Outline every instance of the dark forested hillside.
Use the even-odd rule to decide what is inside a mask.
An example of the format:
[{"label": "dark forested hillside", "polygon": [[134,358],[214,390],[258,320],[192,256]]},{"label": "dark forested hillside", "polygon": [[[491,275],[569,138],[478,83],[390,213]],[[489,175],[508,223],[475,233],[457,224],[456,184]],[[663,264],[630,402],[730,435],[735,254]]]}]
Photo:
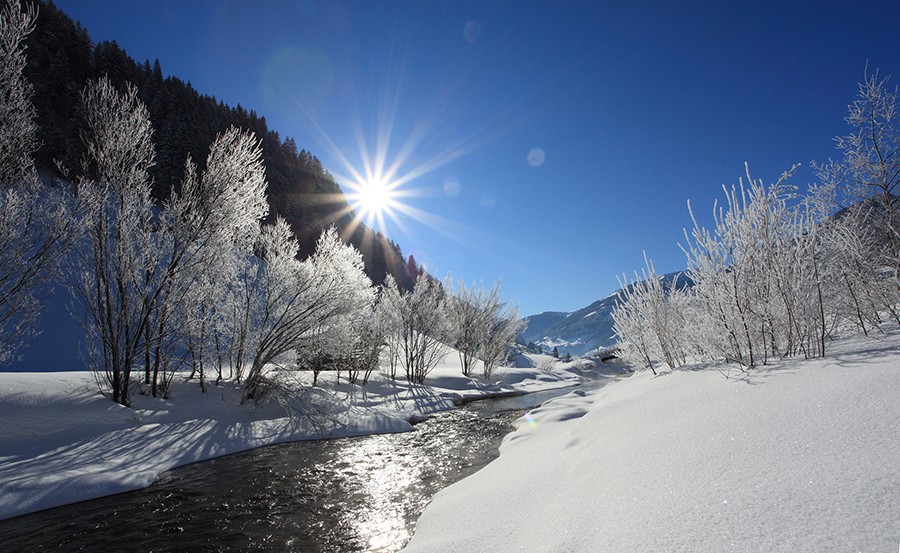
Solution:
[{"label": "dark forested hillside", "polygon": [[85,30],[50,2],[20,0],[40,5],[36,30],[28,38],[28,60],[27,75],[34,87],[33,101],[38,115],[40,148],[35,157],[44,174],[64,177],[78,170],[84,153],[79,130],[79,94],[87,81],[106,75],[116,87],[124,88],[130,82],[138,88],[140,98],[148,108],[154,131],[157,164],[153,169],[154,195],[160,202],[179,184],[188,154],[196,163],[203,163],[210,145],[216,136],[232,125],[253,131],[261,141],[266,171],[271,218],[278,214],[286,219],[299,238],[302,257],[311,254],[321,231],[334,223],[346,241],[356,246],[363,254],[367,274],[377,285],[390,272],[403,287],[410,288],[413,278],[397,244],[363,225],[354,224],[341,189],[316,156],[298,147],[292,138],[281,138],[275,130],[269,129],[264,116],[240,106],[230,107],[212,96],[201,94],[188,83],[174,76],[165,76],[158,60],[137,63],[114,41],[94,44]]}]

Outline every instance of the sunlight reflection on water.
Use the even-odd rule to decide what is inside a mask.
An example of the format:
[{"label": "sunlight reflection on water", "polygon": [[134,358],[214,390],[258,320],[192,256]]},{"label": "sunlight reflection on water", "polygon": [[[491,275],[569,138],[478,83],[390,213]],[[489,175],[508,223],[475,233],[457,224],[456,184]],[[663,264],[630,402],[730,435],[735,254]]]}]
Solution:
[{"label": "sunlight reflection on water", "polygon": [[486,416],[473,410],[460,410],[439,414],[418,425],[415,432],[273,446],[200,463],[165,473],[152,488],[55,509],[0,522],[0,542],[7,551],[118,550],[127,542],[130,551],[397,551],[409,541],[417,518],[436,491],[472,473],[495,457],[500,440],[511,429],[510,424],[522,411]]},{"label": "sunlight reflection on water", "polygon": [[[0,551],[121,551],[126,543],[128,551],[365,551],[394,552],[404,547],[412,535],[417,519],[436,492],[480,469],[498,455],[499,444],[515,419],[534,406],[550,398],[572,392],[572,388],[470,403],[461,409],[438,414],[417,425],[412,432],[279,445],[228,456],[166,472],[151,488],[36,513],[0,522]],[[599,379],[581,388],[599,388],[606,381]]]}]

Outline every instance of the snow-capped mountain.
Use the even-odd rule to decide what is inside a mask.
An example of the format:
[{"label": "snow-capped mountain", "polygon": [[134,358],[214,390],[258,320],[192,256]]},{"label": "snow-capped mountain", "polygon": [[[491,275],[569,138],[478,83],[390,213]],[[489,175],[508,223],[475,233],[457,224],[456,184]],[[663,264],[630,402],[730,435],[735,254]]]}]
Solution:
[{"label": "snow-capped mountain", "polygon": [[[620,289],[606,298],[596,301],[581,309],[571,312],[545,312],[523,318],[525,325],[519,336],[523,341],[538,344],[548,351],[556,347],[561,355],[568,353],[574,356],[581,356],[595,349],[612,346],[616,341],[613,329],[612,312],[618,300]],[[683,273],[676,272],[659,276],[666,288],[676,281],[679,288],[689,285],[689,281]]]}]

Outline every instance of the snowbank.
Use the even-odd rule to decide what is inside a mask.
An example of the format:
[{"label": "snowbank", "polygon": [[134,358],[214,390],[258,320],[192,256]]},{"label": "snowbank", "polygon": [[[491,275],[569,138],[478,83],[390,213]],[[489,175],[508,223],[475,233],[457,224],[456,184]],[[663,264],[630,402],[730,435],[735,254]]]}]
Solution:
[{"label": "snowbank", "polygon": [[117,405],[99,394],[93,375],[87,372],[27,373],[0,373],[0,502],[0,519],[87,499],[149,486],[161,472],[178,466],[252,448],[290,441],[411,430],[410,420],[419,420],[434,412],[453,408],[460,401],[493,395],[507,395],[574,385],[581,381],[578,366],[560,363],[551,369],[542,361],[542,368],[499,368],[497,383],[461,376],[456,355],[448,355],[444,363],[434,370],[423,386],[413,386],[376,375],[366,388],[335,382],[332,374],[322,375],[323,387],[305,390],[301,402],[306,412],[315,412],[315,416],[288,418],[279,406],[239,406],[240,388],[231,384],[219,387],[211,386],[207,394],[202,394],[196,382],[175,381],[169,401],[135,394],[131,409]]},{"label": "snowbank", "polygon": [[592,393],[575,392],[551,401],[518,421],[518,430],[504,439],[500,457],[478,473],[438,493],[422,515],[407,551],[785,551],[898,551],[900,530],[900,335],[877,340],[857,338],[834,345],[828,359],[805,362],[793,361],[752,371],[747,377],[732,368],[728,381],[717,370],[681,370],[656,377],[644,372]]}]

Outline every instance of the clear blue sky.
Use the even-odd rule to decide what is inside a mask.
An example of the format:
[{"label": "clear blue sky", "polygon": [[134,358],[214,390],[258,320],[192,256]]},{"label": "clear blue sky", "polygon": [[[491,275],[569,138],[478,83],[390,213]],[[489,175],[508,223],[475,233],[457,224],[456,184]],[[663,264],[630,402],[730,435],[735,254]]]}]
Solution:
[{"label": "clear blue sky", "polygon": [[114,39],[138,61],[160,59],[164,73],[190,81],[198,91],[264,114],[270,127],[317,155],[342,184],[364,165],[362,151],[375,160],[382,144],[386,166],[399,164],[395,176],[407,179],[398,189],[412,195],[399,199],[415,212],[387,220],[387,234],[439,277],[449,271],[470,281],[502,278],[506,298],[518,304],[522,315],[577,309],[616,290],[616,275],[641,268],[644,249],[663,273],[685,267],[678,245],[688,224],[687,198],[706,221],[723,183],[735,183],[749,161],[753,175],[771,182],[794,163],[804,164],[794,181],[802,187],[814,179],[808,163],[835,155],[832,137],[847,130],[842,120],[868,62],[900,85],[899,2],[748,2],[590,1],[586,2],[264,1],[105,1],[57,0],[57,5],[85,27],[95,41]]}]

